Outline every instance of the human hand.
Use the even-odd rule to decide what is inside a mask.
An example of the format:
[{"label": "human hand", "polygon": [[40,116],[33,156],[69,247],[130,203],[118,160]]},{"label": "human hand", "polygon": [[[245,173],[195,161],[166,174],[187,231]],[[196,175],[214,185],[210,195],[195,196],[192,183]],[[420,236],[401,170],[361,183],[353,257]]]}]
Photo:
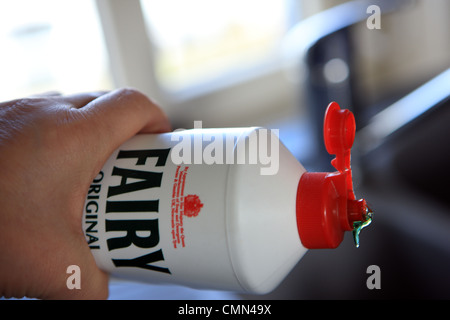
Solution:
[{"label": "human hand", "polygon": [[[165,114],[151,101],[141,93],[130,89],[121,89],[107,93],[90,93],[67,96],[53,95],[20,99],[0,104],[0,296],[13,297],[27,297],[47,299],[75,299],[108,298],[108,275],[98,269],[86,241],[82,228],[82,216],[86,195],[90,184],[111,154],[124,142],[139,132],[154,133],[170,131],[170,124]],[[69,276],[66,272],[69,265],[79,265],[81,272],[81,290],[71,290],[67,288],[66,281]]]}]

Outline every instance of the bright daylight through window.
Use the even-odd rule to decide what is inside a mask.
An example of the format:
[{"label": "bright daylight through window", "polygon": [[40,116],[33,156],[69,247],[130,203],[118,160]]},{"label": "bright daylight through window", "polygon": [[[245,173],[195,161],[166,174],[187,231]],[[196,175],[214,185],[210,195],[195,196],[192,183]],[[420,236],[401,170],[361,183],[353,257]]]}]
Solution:
[{"label": "bright daylight through window", "polygon": [[289,14],[288,5],[291,1],[269,0],[265,1],[253,0],[193,0],[189,1],[181,0],[142,0],[143,9],[156,52],[156,75],[159,81],[168,89],[175,90],[195,85],[199,85],[254,68],[270,61],[277,53],[278,45],[289,26]]},{"label": "bright daylight through window", "polygon": [[[154,63],[157,82],[169,93],[181,90],[188,91],[196,88],[207,92],[210,84],[238,83],[247,76],[257,75],[273,66],[279,54],[280,43],[289,27],[298,20],[297,0],[189,0],[141,0],[143,14],[146,21],[155,59]],[[113,89],[114,85],[110,72],[115,66],[109,64],[105,38],[95,0],[39,0],[9,0],[0,2],[0,83],[0,101],[48,91],[57,91],[64,94],[76,92]]]},{"label": "bright daylight through window", "polygon": [[7,0],[0,2],[0,47],[0,100],[7,100],[47,91],[58,91],[62,93],[70,93],[86,91],[111,89],[112,85],[108,69],[108,65],[103,36],[94,0],[63,0]]}]

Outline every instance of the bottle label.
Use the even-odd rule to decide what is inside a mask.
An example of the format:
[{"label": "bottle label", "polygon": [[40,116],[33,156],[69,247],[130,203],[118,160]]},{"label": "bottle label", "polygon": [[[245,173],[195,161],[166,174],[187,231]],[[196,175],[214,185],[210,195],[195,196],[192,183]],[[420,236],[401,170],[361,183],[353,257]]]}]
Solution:
[{"label": "bottle label", "polygon": [[[155,216],[159,211],[159,199],[156,192],[152,198],[152,192],[142,192],[161,188],[164,171],[151,171],[146,167],[147,161],[155,161],[154,168],[162,167],[166,165],[170,149],[148,149],[146,150],[119,150],[117,157],[117,164],[113,166],[111,173],[111,181],[118,181],[114,184],[106,185],[101,183],[105,175],[103,171],[97,177],[88,192],[85,217],[86,221],[86,235],[91,249],[100,249],[101,245],[93,234],[99,231],[93,228],[97,225],[95,218],[99,215],[91,215],[93,207],[97,208],[94,213],[99,213],[99,204],[94,202],[99,195],[93,195],[92,192],[100,191],[102,187],[107,187],[105,206],[105,214],[104,227],[106,238],[106,247],[109,252],[126,248],[132,245],[138,248],[146,249],[155,248],[155,250],[140,256],[129,259],[112,259],[113,264],[117,267],[136,267],[170,274],[169,268],[154,265],[155,262],[164,261],[164,254],[162,248],[158,249],[160,240],[158,217],[141,219],[145,213],[149,216]],[[124,167],[119,165],[121,159],[128,160],[135,165]]]},{"label": "bottle label", "polygon": [[198,216],[203,205],[198,195],[193,194],[185,195],[185,190],[186,178],[189,167],[187,166],[177,166],[173,186],[171,206],[171,222],[173,245],[175,249],[186,246],[184,231],[184,218],[192,218]]},{"label": "bottle label", "polygon": [[169,133],[161,135],[140,135],[128,141],[117,150],[106,163],[89,188],[84,209],[83,222],[87,242],[100,268],[114,275],[152,282],[173,282],[183,284],[194,282],[199,286],[213,284],[234,290],[238,286],[229,257],[225,224],[225,206],[227,165],[189,164],[174,164],[170,155],[176,142],[171,141]]}]

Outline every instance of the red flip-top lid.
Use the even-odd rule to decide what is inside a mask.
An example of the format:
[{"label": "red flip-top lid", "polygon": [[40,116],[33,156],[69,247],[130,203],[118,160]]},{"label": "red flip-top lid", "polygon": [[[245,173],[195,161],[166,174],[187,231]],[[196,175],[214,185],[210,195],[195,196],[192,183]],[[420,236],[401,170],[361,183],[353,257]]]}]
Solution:
[{"label": "red flip-top lid", "polygon": [[356,125],[353,114],[347,109],[341,110],[337,102],[331,102],[326,111],[324,122],[324,138],[327,152],[337,156],[330,162],[338,170],[334,172],[321,172],[315,173],[307,172],[303,174],[299,182],[297,193],[297,225],[302,244],[308,248],[335,248],[342,242],[345,231],[353,230],[356,245],[359,246],[359,231],[371,222],[372,213],[364,199],[356,200],[353,188],[351,166],[351,148],[354,142]]}]

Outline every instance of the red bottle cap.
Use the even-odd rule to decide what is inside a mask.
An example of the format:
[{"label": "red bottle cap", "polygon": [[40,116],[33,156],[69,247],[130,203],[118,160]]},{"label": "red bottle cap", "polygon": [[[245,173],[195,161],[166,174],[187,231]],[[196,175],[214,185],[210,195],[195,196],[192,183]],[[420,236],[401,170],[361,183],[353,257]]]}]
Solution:
[{"label": "red bottle cap", "polygon": [[354,231],[355,241],[358,247],[358,237],[360,229],[369,223],[371,219],[371,213],[364,199],[356,200],[353,188],[351,166],[351,148],[354,142],[356,125],[353,114],[347,109],[341,110],[337,102],[331,102],[326,110],[324,122],[324,138],[327,152],[337,156],[330,162],[338,171],[330,173],[313,173],[307,172],[302,175],[297,189],[297,225],[301,241],[304,246],[311,249],[316,248],[336,248],[342,242],[345,231]]}]

